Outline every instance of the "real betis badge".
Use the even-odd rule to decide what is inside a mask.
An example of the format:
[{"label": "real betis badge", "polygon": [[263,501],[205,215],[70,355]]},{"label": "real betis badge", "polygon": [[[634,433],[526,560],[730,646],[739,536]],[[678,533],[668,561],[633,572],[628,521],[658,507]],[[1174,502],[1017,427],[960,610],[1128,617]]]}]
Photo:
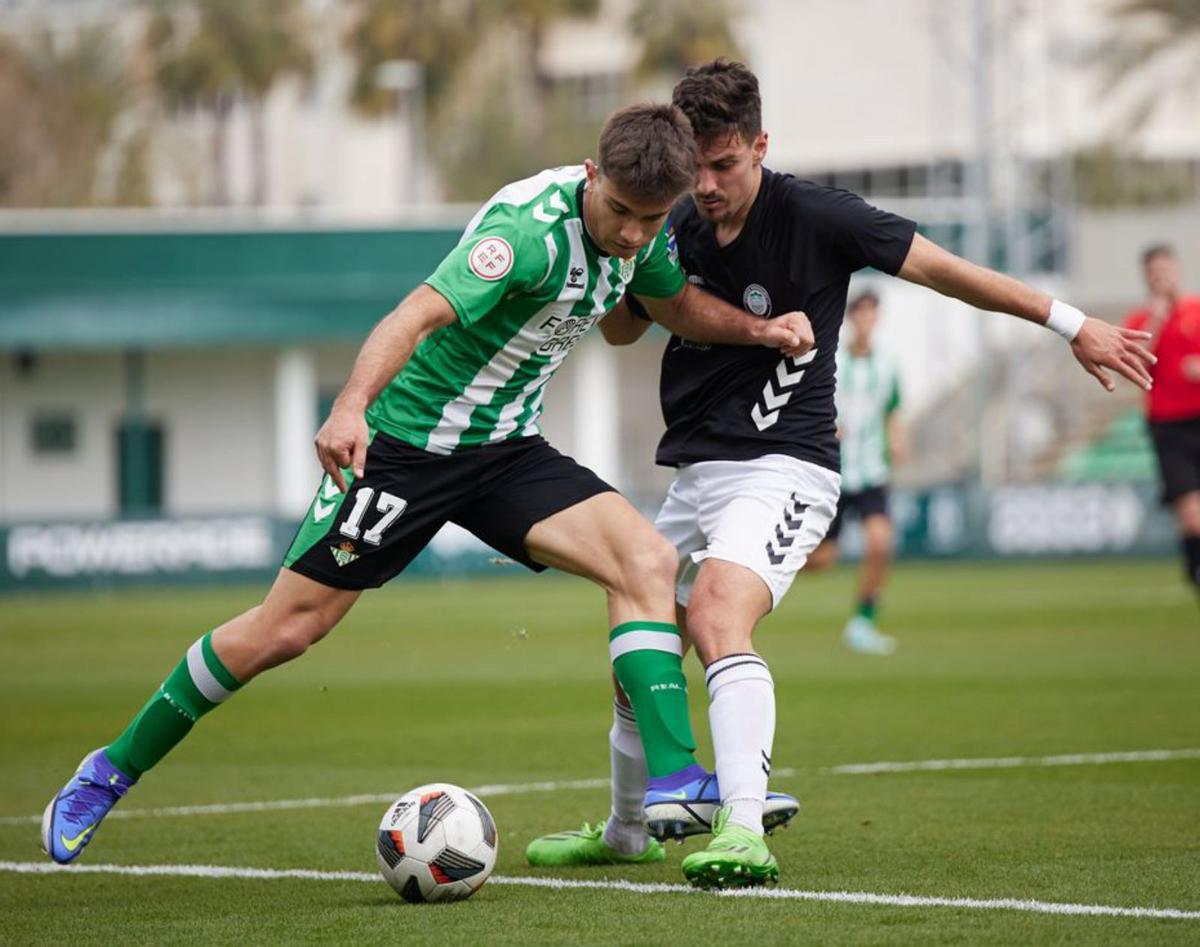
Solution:
[{"label": "real betis badge", "polygon": [[622,282],[627,283],[632,279],[635,269],[635,258],[621,258],[619,275]]},{"label": "real betis badge", "polygon": [[352,542],[346,541],[335,547],[330,547],[333,556],[339,567],[343,567],[358,559],[359,555],[355,551],[355,547]]}]

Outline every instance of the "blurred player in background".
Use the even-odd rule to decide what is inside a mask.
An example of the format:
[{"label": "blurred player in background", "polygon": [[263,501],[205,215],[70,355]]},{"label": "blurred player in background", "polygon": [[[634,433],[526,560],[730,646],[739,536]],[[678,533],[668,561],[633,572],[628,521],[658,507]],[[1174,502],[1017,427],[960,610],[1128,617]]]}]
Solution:
[{"label": "blurred player in background", "polygon": [[[757,78],[741,63],[719,60],[691,69],[674,89],[673,101],[690,119],[701,154],[696,184],[671,213],[681,262],[689,280],[768,323],[797,308],[808,314],[816,344],[802,356],[688,341],[675,333],[664,351],[659,395],[667,428],[657,450],[657,462],[678,469],[655,525],[678,550],[677,619],[705,666],[716,776],[693,763],[669,772],[639,756],[638,730],[645,725],[636,699],[630,715],[619,692],[610,736],[613,806],[604,837],[584,846],[576,833],[560,833],[531,842],[526,858],[540,866],[615,862],[619,853],[606,846],[612,825],[631,822],[643,787],[646,824],[658,837],[680,837],[709,830],[701,814],[719,801],[708,849],[684,857],[683,874],[696,885],[758,885],[778,878],[778,865],[763,839],[775,721],[774,683],[765,660],[752,649],[756,624],[778,604],[835,517],[840,486],[835,400],[835,362],[851,274],[869,266],[980,307],[1044,325],[1065,337],[1076,360],[1107,389],[1114,387],[1106,367],[1146,388],[1144,333],[1110,326],[1028,285],[955,256],[917,234],[914,221],[877,209],[850,192],[806,182],[762,167],[767,150]],[[634,290],[601,324],[611,344],[635,342],[650,326]]]},{"label": "blurred player in background", "polygon": [[[535,572],[552,567],[591,579],[607,592],[614,670],[638,714],[644,757],[665,770],[695,765],[672,593],[676,567],[675,549],[611,486],[543,440],[538,425],[545,386],[580,339],[630,288],[645,295],[654,316],[689,336],[714,342],[773,345],[798,354],[811,346],[811,326],[796,312],[767,324],[685,283],[666,221],[673,204],[695,178],[697,154],[689,122],[673,105],[640,105],[616,112],[601,131],[597,163],[552,169],[501,189],[473,218],[460,241],[433,273],[371,331],[315,443],[326,476],[263,602],[200,637],[114,741],[90,753],[44,811],[41,844],[56,862],[71,862],[90,844],[102,819],[139,778],[188,735],[194,724],[258,674],[299,656],[336,626],[366,589],[381,586],[404,569],[446,522],[454,522]],[[661,861],[662,849],[638,825],[637,858]]]},{"label": "blurred player in background", "polygon": [[847,314],[852,336],[838,352],[836,399],[841,460],[841,491],[836,516],[823,541],[808,559],[807,569],[820,570],[835,564],[839,551],[839,536],[848,513],[859,517],[863,536],[863,553],[859,571],[856,610],[843,629],[844,645],[861,653],[886,655],[895,651],[896,639],[877,630],[876,613],[892,559],[894,532],[888,506],[892,465],[903,463],[908,448],[898,412],[902,398],[896,364],[872,343],[879,316],[879,296],[867,289],[850,301]]},{"label": "blurred player in background", "polygon": [[1146,398],[1147,418],[1159,465],[1164,503],[1172,508],[1178,527],[1188,580],[1200,592],[1200,297],[1184,295],[1181,269],[1173,247],[1161,243],[1147,248],[1142,257],[1143,273],[1149,296],[1144,306],[1126,316],[1126,326],[1151,332],[1150,346],[1159,359],[1151,372],[1155,385]]}]

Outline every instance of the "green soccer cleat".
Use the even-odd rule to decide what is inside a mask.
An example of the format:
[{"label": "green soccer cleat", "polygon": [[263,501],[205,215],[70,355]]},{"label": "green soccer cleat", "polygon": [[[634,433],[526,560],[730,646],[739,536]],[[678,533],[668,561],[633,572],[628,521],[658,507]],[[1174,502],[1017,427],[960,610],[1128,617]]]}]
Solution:
[{"label": "green soccer cleat", "polygon": [[779,872],[777,860],[769,851],[763,838],[752,831],[741,826],[728,824],[729,809],[725,807],[718,811],[713,823],[713,838],[703,851],[691,853],[683,859],[681,867],[686,878],[694,886],[708,888],[751,887],[778,882]]},{"label": "green soccer cleat", "polygon": [[658,841],[648,838],[648,845],[643,851],[635,855],[626,855],[608,846],[602,839],[605,823],[601,822],[593,828],[585,822],[580,831],[567,831],[537,838],[527,845],[526,858],[531,866],[541,867],[584,866],[634,864],[644,864],[662,861],[666,858],[664,848]]}]

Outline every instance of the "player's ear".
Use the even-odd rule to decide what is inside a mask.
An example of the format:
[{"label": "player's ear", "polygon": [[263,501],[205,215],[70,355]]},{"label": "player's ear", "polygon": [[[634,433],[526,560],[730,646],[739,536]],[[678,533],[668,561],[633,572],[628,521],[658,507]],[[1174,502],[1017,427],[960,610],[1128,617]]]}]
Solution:
[{"label": "player's ear", "polygon": [[585,159],[584,164],[587,182],[589,186],[595,185],[600,175],[600,170],[598,165],[591,159]]},{"label": "player's ear", "polygon": [[768,133],[765,131],[761,131],[752,144],[752,159],[755,164],[761,164],[765,158],[768,146]]}]

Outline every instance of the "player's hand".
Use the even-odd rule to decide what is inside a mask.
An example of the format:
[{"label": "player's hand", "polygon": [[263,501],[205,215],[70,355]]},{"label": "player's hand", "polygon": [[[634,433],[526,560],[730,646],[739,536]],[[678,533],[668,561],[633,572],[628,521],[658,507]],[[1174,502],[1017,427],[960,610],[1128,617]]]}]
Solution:
[{"label": "player's hand", "polygon": [[347,485],[342,472],[343,467],[352,469],[356,478],[362,478],[369,435],[364,413],[359,411],[335,408],[317,433],[314,442],[318,460],[342,493],[347,492]]},{"label": "player's hand", "polygon": [[1158,360],[1145,344],[1151,339],[1151,333],[1112,325],[1089,316],[1085,321],[1078,334],[1071,344],[1073,354],[1086,371],[1093,376],[1110,392],[1116,387],[1106,369],[1114,371],[1145,390],[1153,387],[1148,368]]},{"label": "player's hand", "polygon": [[759,328],[757,341],[764,346],[781,350],[786,355],[794,358],[804,355],[815,346],[815,335],[808,317],[801,311],[793,311],[763,322]]}]

